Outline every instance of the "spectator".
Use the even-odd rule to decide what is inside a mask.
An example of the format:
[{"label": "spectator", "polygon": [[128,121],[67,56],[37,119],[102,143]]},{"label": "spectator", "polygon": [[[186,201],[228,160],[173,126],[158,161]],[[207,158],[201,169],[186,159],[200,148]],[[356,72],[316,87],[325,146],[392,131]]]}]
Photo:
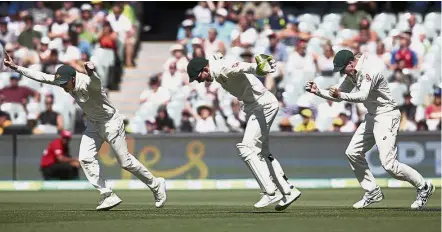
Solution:
[{"label": "spectator", "polygon": [[109,22],[105,22],[107,23],[104,23],[102,32],[101,33],[99,36],[98,41],[100,45],[101,48],[110,49],[114,50],[116,53],[117,49],[117,36],[118,36],[116,32],[114,32]]},{"label": "spectator", "polygon": [[401,107],[400,105],[400,111],[404,113],[405,113],[406,118],[411,120],[414,121],[415,119],[417,108],[411,101],[411,97],[410,93],[406,92],[408,93],[404,94],[404,103]]},{"label": "spectator", "polygon": [[40,42],[41,34],[40,32],[34,30],[33,27],[33,20],[32,16],[26,16],[24,22],[25,20],[25,28],[18,38],[18,43],[22,46],[35,51]]},{"label": "spectator", "polygon": [[376,56],[383,61],[386,67],[389,67],[390,65],[392,54],[386,51],[385,48],[384,43],[382,41],[378,41],[376,45]]},{"label": "spectator", "polygon": [[10,43],[11,44],[16,45],[18,38],[13,31],[8,30],[8,22],[4,19],[0,19],[0,41],[2,41],[6,44]]},{"label": "spectator", "polygon": [[45,98],[45,111],[41,112],[38,118],[39,123],[43,125],[52,125],[56,127],[57,127],[58,132],[63,130],[63,116],[53,110],[54,99],[54,95],[47,95]]},{"label": "spectator", "polygon": [[295,51],[290,54],[289,55],[288,60],[286,66],[287,67],[291,70],[295,69],[302,70],[305,72],[315,72],[316,68],[314,62],[313,56],[311,54],[307,54],[306,51],[307,42],[303,40],[300,40],[297,45]]},{"label": "spectator", "polygon": [[235,24],[231,22],[226,20],[228,13],[226,9],[222,8],[221,8],[216,11],[216,19],[213,26],[216,29],[218,38],[224,43],[226,47],[230,47],[231,41],[230,37],[232,33],[235,28]]},{"label": "spectator", "polygon": [[333,59],[335,54],[331,45],[327,44],[323,46],[323,54],[319,55],[320,56],[312,54],[316,68],[316,69],[322,76],[326,76],[330,77],[333,76]]},{"label": "spectator", "polygon": [[66,1],[68,2],[63,2],[63,7],[59,10],[61,10],[64,16],[64,21],[69,24],[70,24],[80,18],[80,11],[78,8],[74,7],[74,2],[70,1]]},{"label": "spectator", "polygon": [[264,51],[265,54],[269,54],[272,55],[275,60],[275,61],[285,63],[288,59],[287,50],[286,48],[279,40],[276,33],[273,31],[269,31],[268,33],[269,45]]},{"label": "spectator", "polygon": [[258,39],[258,35],[257,32],[254,28],[247,24],[247,20],[246,20],[245,16],[240,16],[239,20],[239,24],[237,28],[236,29],[232,31],[231,36],[232,43],[232,47],[240,47],[247,48],[253,46],[257,39]]},{"label": "spectator", "polygon": [[271,2],[272,12],[272,14],[265,20],[265,24],[271,28],[273,30],[281,30],[285,28],[286,26],[287,21],[288,21],[286,16],[284,14],[280,6],[280,3],[276,2]]},{"label": "spectator", "polygon": [[217,32],[215,28],[210,28],[208,32],[208,40],[207,38],[204,42],[204,49],[206,56],[207,59],[217,53],[222,53],[220,54],[224,55],[226,54],[226,50],[224,42],[217,38]]},{"label": "spectator", "polygon": [[63,39],[63,46],[61,50],[58,55],[60,62],[69,65],[73,66],[77,71],[83,71],[83,67],[79,66],[79,62],[81,58],[81,53],[79,49],[75,46],[73,45],[70,37],[66,37],[64,38]]},{"label": "spectator", "polygon": [[185,83],[187,82],[187,78],[183,78],[183,77],[182,73],[177,71],[177,67],[175,62],[171,63],[170,64],[169,69],[164,72],[161,78],[161,84],[162,88],[167,89],[170,93],[171,95],[179,91],[180,87]]},{"label": "spectator", "polygon": [[202,105],[197,108],[197,114],[194,114],[195,122],[195,132],[200,133],[216,132],[218,130],[217,129],[214,118],[212,115],[213,109],[206,105]]},{"label": "spectator", "polygon": [[184,54],[184,49],[183,45],[179,44],[175,44],[173,45],[172,45],[170,49],[169,49],[172,55],[165,63],[163,67],[164,67],[164,70],[168,70],[170,66],[171,63],[176,63],[177,70],[183,74],[181,75],[187,76],[187,71],[186,73],[188,61],[189,62]]},{"label": "spectator", "polygon": [[184,110],[182,113],[181,121],[180,126],[180,132],[188,133],[192,133],[193,131],[193,126],[191,120],[190,122],[191,115],[188,111]]},{"label": "spectator", "polygon": [[35,4],[36,7],[31,9],[31,15],[34,19],[35,20],[35,24],[39,25],[43,25],[46,26],[51,24],[54,12],[50,9],[45,6],[45,2],[43,1],[37,1]]},{"label": "spectator", "polygon": [[193,12],[197,22],[201,23],[208,24],[212,22],[212,13],[207,2],[205,1],[199,1],[197,6],[196,6],[193,8]]},{"label": "spectator", "polygon": [[161,106],[160,106],[158,110],[158,114],[155,120],[156,121],[156,125],[158,130],[164,133],[173,133],[175,130],[175,125],[173,121],[168,114],[167,110],[165,105]]},{"label": "spectator", "polygon": [[150,104],[161,105],[166,104],[170,100],[170,96],[168,90],[162,87],[159,78],[155,76],[151,78],[150,77],[149,84],[150,89],[143,91],[140,96],[140,102],[141,104],[147,102],[152,103]]},{"label": "spectator", "polygon": [[122,15],[122,7],[119,5],[115,5],[112,9],[112,13],[107,16],[107,19],[111,25],[113,30],[118,34],[119,42],[124,45],[125,58],[125,62],[127,67],[132,67],[134,66],[132,61],[135,43],[133,26],[130,21],[126,16]]},{"label": "spectator", "polygon": [[297,125],[295,125],[294,130],[296,132],[312,132],[317,130],[316,127],[316,125],[312,117],[313,117],[313,114],[311,110],[309,109],[303,109],[302,111],[301,109],[300,115],[302,116],[303,120],[301,124]]},{"label": "spectator", "polygon": [[343,124],[340,128],[340,132],[354,132],[356,128],[355,122],[351,121],[350,117],[351,113],[350,112],[345,110],[345,111],[340,112],[339,116],[338,117],[342,120]]},{"label": "spectator", "polygon": [[391,63],[391,69],[395,70],[397,67],[401,68],[400,65],[400,61],[404,61],[405,68],[410,68],[408,69],[416,68],[418,63],[418,59],[416,53],[409,48],[410,44],[410,39],[411,33],[409,32],[405,32],[400,35],[400,47],[399,49],[392,52]]},{"label": "spectator", "polygon": [[340,25],[341,25],[341,28],[357,30],[360,28],[360,24],[362,20],[362,19],[370,17],[369,16],[365,11],[359,10],[358,9],[357,2],[355,1],[348,1],[348,10],[342,14]]},{"label": "spectator", "polygon": [[142,134],[158,134],[159,132],[156,127],[156,123],[154,118],[150,118],[145,121],[146,131],[147,132]]},{"label": "spectator", "polygon": [[44,151],[43,155],[41,159],[40,169],[42,173],[44,180],[71,180],[78,179],[79,175],[78,171],[80,164],[77,159],[72,158],[70,152],[69,145],[72,135],[71,131],[62,131],[59,138],[52,141]]},{"label": "spectator", "polygon": [[0,90],[0,98],[2,98],[4,103],[5,102],[16,103],[26,105],[28,102],[28,98],[30,97],[34,97],[37,103],[40,99],[40,94],[39,92],[24,86],[19,86],[19,82],[21,79],[20,74],[16,73],[11,73],[10,82],[10,86],[4,88]]},{"label": "spectator", "polygon": [[6,128],[10,126],[11,124],[12,126],[12,122],[8,113],[0,110],[0,135],[2,135],[4,133],[5,129]]}]

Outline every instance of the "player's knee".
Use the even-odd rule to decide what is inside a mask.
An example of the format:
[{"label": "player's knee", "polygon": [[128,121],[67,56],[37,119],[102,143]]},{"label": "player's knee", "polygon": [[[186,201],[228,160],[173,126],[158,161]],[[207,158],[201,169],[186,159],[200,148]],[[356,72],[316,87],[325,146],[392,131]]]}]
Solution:
[{"label": "player's knee", "polygon": [[251,158],[249,157],[254,154],[253,148],[250,145],[242,143],[238,143],[236,146],[239,151],[239,156],[245,161]]}]

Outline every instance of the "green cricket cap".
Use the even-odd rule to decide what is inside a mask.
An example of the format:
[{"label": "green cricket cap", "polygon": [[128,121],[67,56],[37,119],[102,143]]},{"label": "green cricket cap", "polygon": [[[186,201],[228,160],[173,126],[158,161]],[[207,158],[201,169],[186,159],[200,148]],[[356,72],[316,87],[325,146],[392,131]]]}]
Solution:
[{"label": "green cricket cap", "polygon": [[189,62],[189,63],[187,67],[187,74],[188,72],[190,82],[196,80],[199,74],[208,63],[208,60],[204,58],[200,57],[198,57],[193,59]]},{"label": "green cricket cap", "polygon": [[59,86],[64,84],[76,76],[76,72],[74,68],[72,66],[66,65],[61,65],[56,71],[54,83],[55,84]]},{"label": "green cricket cap", "polygon": [[349,50],[340,50],[335,56],[333,61],[334,67],[333,72],[341,72],[352,59],[353,61],[354,56],[352,52]]}]

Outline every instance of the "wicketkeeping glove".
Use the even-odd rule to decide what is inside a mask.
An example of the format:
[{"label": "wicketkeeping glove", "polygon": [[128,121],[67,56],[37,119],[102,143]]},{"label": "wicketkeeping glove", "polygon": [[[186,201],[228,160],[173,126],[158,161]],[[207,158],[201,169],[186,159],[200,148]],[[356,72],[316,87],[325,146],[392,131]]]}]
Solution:
[{"label": "wicketkeeping glove", "polygon": [[255,56],[255,60],[257,64],[257,67],[256,74],[263,76],[269,73],[272,73],[276,71],[276,62],[271,55],[260,54],[260,55]]}]

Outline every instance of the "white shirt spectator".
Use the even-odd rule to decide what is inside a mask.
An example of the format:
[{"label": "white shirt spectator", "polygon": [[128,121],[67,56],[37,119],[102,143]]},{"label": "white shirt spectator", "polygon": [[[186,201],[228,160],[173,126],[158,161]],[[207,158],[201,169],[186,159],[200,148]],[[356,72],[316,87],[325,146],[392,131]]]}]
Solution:
[{"label": "white shirt spectator", "polygon": [[217,128],[214,120],[212,116],[210,116],[205,119],[205,120],[201,118],[196,119],[195,128],[195,132],[201,133],[216,132],[217,130]]},{"label": "white shirt spectator", "polygon": [[59,58],[60,62],[65,63],[63,62],[68,62],[78,60],[82,59],[81,58],[81,54],[80,50],[76,47],[72,45],[68,45],[66,49],[62,49],[59,54]]},{"label": "white shirt spectator", "polygon": [[120,41],[124,41],[126,37],[126,33],[131,30],[132,26],[131,22],[130,21],[126,16],[122,15],[120,15],[118,19],[117,19],[113,13],[112,13],[107,16],[107,19],[111,25],[112,29],[117,33],[118,33]]},{"label": "white shirt spectator", "polygon": [[151,89],[144,90],[141,94],[140,97],[140,101],[144,101],[155,104],[156,105],[161,105],[165,103],[170,99],[170,95],[168,90],[162,87],[159,87],[157,91],[155,92]]},{"label": "white shirt spectator", "polygon": [[198,5],[193,8],[193,12],[195,16],[197,22],[201,23],[210,24],[212,21],[212,13],[209,8],[205,8],[199,5]]},{"label": "white shirt spectator", "polygon": [[235,40],[239,35],[240,37],[240,43],[243,44],[252,44],[252,45],[256,42],[258,38],[258,34],[256,30],[253,28],[249,28],[243,32],[241,32],[239,28],[237,28],[231,32],[231,40]]}]

